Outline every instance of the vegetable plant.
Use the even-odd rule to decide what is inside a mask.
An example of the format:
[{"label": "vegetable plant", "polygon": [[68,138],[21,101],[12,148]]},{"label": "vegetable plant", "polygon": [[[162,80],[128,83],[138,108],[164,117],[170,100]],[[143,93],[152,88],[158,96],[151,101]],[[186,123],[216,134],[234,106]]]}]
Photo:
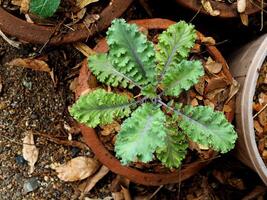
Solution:
[{"label": "vegetable plant", "polygon": [[146,163],[151,161],[156,157],[166,166],[172,168],[178,168],[186,155],[189,139],[197,143],[225,154],[234,147],[237,135],[233,127],[227,120],[222,112],[213,111],[212,107],[183,105],[176,100],[180,93],[189,89],[198,82],[199,78],[204,75],[204,70],[201,62],[197,60],[188,60],[190,50],[194,45],[197,35],[193,25],[181,21],[171,26],[159,36],[157,46],[147,40],[146,36],[140,32],[135,24],[128,24],[122,19],[115,19],[107,32],[107,42],[109,46],[109,52],[96,54],[88,58],[90,69],[99,82],[114,87],[125,88],[138,94],[135,99],[123,94],[107,91],[102,88],[96,89],[87,94],[80,97],[70,110],[71,115],[81,123],[93,128],[111,123],[115,120],[122,119],[121,129],[117,135],[114,149],[117,157],[125,165],[137,161]]}]

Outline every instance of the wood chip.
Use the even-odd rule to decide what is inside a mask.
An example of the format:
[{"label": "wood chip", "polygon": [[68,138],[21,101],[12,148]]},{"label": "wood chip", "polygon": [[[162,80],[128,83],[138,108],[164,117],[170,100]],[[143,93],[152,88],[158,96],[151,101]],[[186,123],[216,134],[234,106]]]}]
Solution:
[{"label": "wood chip", "polygon": [[35,145],[34,141],[33,132],[31,131],[27,131],[23,140],[23,146],[22,153],[25,160],[28,161],[28,165],[30,166],[29,174],[33,173],[34,169],[34,166],[38,158],[39,151]]}]

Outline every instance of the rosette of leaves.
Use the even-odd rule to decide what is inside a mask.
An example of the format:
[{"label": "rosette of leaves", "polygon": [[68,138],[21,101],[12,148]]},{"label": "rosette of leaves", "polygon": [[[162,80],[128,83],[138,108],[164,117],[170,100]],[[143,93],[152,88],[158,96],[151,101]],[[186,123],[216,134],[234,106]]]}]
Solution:
[{"label": "rosette of leaves", "polygon": [[[115,19],[107,33],[107,42],[109,46],[109,52],[90,56],[88,60],[90,69],[99,81],[110,86],[136,90],[140,91],[139,100],[102,89],[97,89],[83,96],[74,104],[70,110],[71,115],[77,120],[93,128],[99,125],[109,124],[118,119],[122,119],[121,129],[116,137],[115,148],[116,156],[120,159],[122,164],[128,164],[135,161],[150,162],[156,157],[166,166],[172,168],[179,167],[187,152],[188,138],[193,141],[222,153],[226,153],[234,147],[237,135],[233,127],[227,120],[222,112],[218,112],[209,107],[201,106],[196,107],[163,101],[172,97],[178,97],[181,92],[189,89],[199,81],[200,77],[204,75],[204,70],[201,62],[197,60],[188,60],[189,51],[194,45],[197,36],[193,25],[181,21],[171,26],[159,36],[159,43],[155,46],[152,42],[148,41],[145,35],[140,32],[135,24],[128,24],[122,19]],[[166,95],[169,98],[161,98]]]}]

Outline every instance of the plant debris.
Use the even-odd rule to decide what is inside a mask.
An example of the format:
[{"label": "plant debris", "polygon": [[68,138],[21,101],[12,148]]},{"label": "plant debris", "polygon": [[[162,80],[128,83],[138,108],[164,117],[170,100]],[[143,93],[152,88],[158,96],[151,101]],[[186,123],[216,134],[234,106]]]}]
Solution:
[{"label": "plant debris", "polygon": [[23,140],[23,147],[22,151],[24,159],[27,161],[30,167],[29,172],[29,174],[32,174],[34,170],[34,166],[38,158],[39,151],[35,145],[34,140],[33,134],[32,131],[27,131]]},{"label": "plant debris", "polygon": [[266,83],[267,75],[267,61],[265,61],[261,68],[260,72],[259,73],[259,77],[257,82],[256,91],[253,100],[254,100],[253,105],[254,117],[253,115],[254,121],[254,127],[256,139],[258,146],[259,151],[267,167],[267,81]]},{"label": "plant debris", "polygon": [[68,182],[70,182],[82,180],[94,174],[99,167],[99,163],[94,159],[93,158],[85,157],[79,156],[81,157],[78,157],[74,158],[65,164],[60,165],[56,163],[51,164],[51,168],[55,170],[58,174],[56,175],[62,180]]}]

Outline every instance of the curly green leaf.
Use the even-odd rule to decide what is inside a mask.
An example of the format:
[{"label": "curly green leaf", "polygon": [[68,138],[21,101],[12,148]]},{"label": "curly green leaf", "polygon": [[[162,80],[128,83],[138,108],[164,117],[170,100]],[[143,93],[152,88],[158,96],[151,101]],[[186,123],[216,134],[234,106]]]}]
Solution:
[{"label": "curly green leaf", "polygon": [[147,163],[153,159],[153,154],[157,148],[159,148],[165,145],[164,140],[166,133],[166,129],[164,125],[166,119],[164,113],[156,106],[150,103],[146,103],[133,112],[130,118],[126,119],[123,123],[120,131],[117,136],[116,140],[115,147],[116,156],[120,159],[123,164],[127,164],[138,160]]},{"label": "curly green leaf", "polygon": [[107,54],[95,54],[97,55],[93,55],[88,58],[88,65],[93,74],[95,75],[98,80],[99,81],[106,84],[111,86],[116,87],[120,86],[125,88],[127,87],[131,89],[134,85],[135,85],[139,86],[132,80],[121,73],[114,67],[108,59]]},{"label": "curly green leaf", "polygon": [[188,61],[184,60],[181,62],[173,67],[168,69],[162,81],[163,85],[164,92],[166,95],[177,96],[183,91],[181,90],[187,90],[192,86],[197,83],[198,83],[200,77],[204,75],[204,70],[200,61]]},{"label": "curly green leaf", "polygon": [[107,92],[103,89],[98,89],[94,91],[80,97],[76,103],[72,107],[70,110],[70,114],[78,121],[87,125],[93,128],[99,125],[104,125],[112,123],[116,119],[125,117],[129,115],[131,111],[129,106],[134,103],[130,103],[127,96],[120,95],[115,93]]},{"label": "curly green leaf", "polygon": [[234,129],[233,124],[229,123],[222,112],[215,111],[211,108],[206,106],[199,106],[195,107],[189,106],[184,107],[177,110],[176,114],[178,114],[179,123],[179,127],[186,133],[191,140],[198,143],[211,148],[222,153],[225,153],[229,151],[234,148],[236,139],[237,139],[237,134]]},{"label": "curly green leaf", "polygon": [[165,145],[162,147],[157,149],[156,153],[157,157],[166,167],[173,168],[178,168],[181,164],[187,153],[188,143],[185,137],[184,133],[180,132],[177,128],[169,127],[168,126],[167,133],[167,134],[165,138]]},{"label": "curly green leaf", "polygon": [[145,85],[150,82],[155,82],[156,77],[155,68],[155,53],[153,43],[148,41],[144,35],[138,31],[138,27],[134,24],[128,24],[122,19],[114,19],[112,24],[107,33],[107,41],[109,45],[110,49],[109,53],[109,57],[112,62],[113,66],[120,72],[126,76],[133,80],[140,85]]},{"label": "curly green leaf", "polygon": [[195,42],[196,38],[196,32],[193,25],[187,23],[183,21],[181,21],[171,26],[159,36],[159,41],[157,47],[158,51],[156,52],[156,56],[158,63],[159,61],[157,68],[159,73],[163,78],[163,76],[168,68],[176,66],[180,61],[188,56],[190,50],[193,46]]}]

